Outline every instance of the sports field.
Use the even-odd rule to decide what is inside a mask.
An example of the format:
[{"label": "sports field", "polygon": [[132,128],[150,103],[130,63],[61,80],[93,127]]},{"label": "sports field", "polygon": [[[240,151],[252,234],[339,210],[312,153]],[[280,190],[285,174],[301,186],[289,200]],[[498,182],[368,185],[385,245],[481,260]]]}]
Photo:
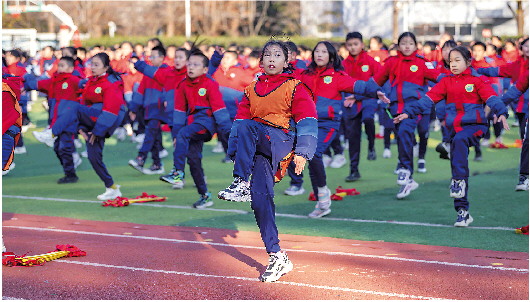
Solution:
[{"label": "sports field", "polygon": [[[520,290],[520,295],[503,294],[482,296],[478,294],[464,297],[431,292],[426,285],[424,293],[401,290],[399,282],[378,291],[382,293],[408,292],[403,298],[433,297],[459,299],[528,299],[528,236],[515,234],[514,229],[528,224],[528,192],[514,192],[517,180],[520,148],[498,149],[483,148],[483,162],[470,161],[470,213],[475,219],[469,228],[452,227],[456,216],[448,190],[451,175],[449,161],[439,159],[434,147],[440,142],[440,132],[433,132],[430,138],[426,160],[428,172],[424,174],[415,173],[415,179],[421,186],[403,201],[395,198],[398,189],[393,172],[397,159],[397,146],[392,144],[392,159],[382,159],[383,140],[376,140],[377,161],[366,161],[366,141],[363,140],[360,168],[361,180],[351,183],[343,182],[349,168],[327,169],[328,185],[332,190],[338,186],[357,189],[361,194],[333,202],[331,214],[316,221],[306,217],[315,204],[307,199],[307,194],[291,197],[281,194],[288,186],[288,177],[276,186],[276,208],[280,239],[288,238],[284,247],[292,250],[295,271],[281,279],[299,284],[312,284],[311,278],[303,281],[303,270],[296,266],[296,246],[312,245],[312,249],[329,252],[342,252],[354,255],[359,251],[343,247],[359,245],[367,247],[361,254],[369,254],[370,245],[382,255],[402,253],[415,259],[420,254],[409,251],[423,250],[428,252],[420,253],[422,261],[437,261],[434,251],[450,249],[454,258],[443,261],[471,265],[479,258],[487,260],[479,266],[490,267],[482,270],[507,274],[501,267],[517,269],[512,284]],[[36,254],[53,250],[54,244],[72,244],[88,251],[87,257],[72,260],[112,265],[116,253],[126,253],[131,242],[87,240],[82,234],[71,236],[76,229],[72,224],[77,221],[86,226],[78,231],[119,234],[112,223],[124,223],[148,229],[183,230],[196,234],[205,228],[216,234],[226,234],[225,248],[241,251],[239,247],[248,245],[237,240],[251,236],[254,253],[230,258],[227,265],[236,260],[241,260],[226,273],[209,271],[209,266],[185,265],[171,269],[161,263],[156,269],[195,275],[243,276],[256,279],[261,266],[248,263],[266,264],[266,254],[260,248],[259,234],[249,204],[231,203],[216,199],[213,208],[197,210],[190,206],[198,197],[190,176],[184,190],[176,191],[153,175],[144,175],[128,166],[127,161],[137,155],[136,145],[128,139],[120,143],[113,137],[106,141],[104,160],[125,197],[134,197],[144,192],[168,197],[167,202],[138,204],[122,208],[104,208],[95,199],[105,189],[86,158],[78,169],[79,183],[58,185],[55,181],[62,176],[62,170],[52,149],[36,141],[30,132],[45,127],[45,114],[39,104],[34,104],[34,111],[29,115],[38,128],[30,130],[24,135],[28,153],[15,156],[16,168],[2,180],[2,203],[4,240],[9,252]],[[215,142],[205,144],[203,163],[209,188],[213,195],[230,184],[232,164],[221,163],[222,155],[210,152]],[[66,269],[66,262],[60,260],[35,268],[3,268],[3,297],[31,299],[15,289],[15,284],[37,270],[44,275],[52,273],[46,270]],[[355,296],[363,290],[376,290],[370,286],[354,286],[355,274],[348,277],[352,283],[343,283],[328,276],[327,282],[312,285],[342,288],[345,296],[317,295],[312,298],[329,299],[395,299],[401,296]],[[196,289],[198,296],[184,295],[181,299],[245,299],[244,296],[222,296],[214,290],[209,293]],[[321,259],[316,253],[305,253],[303,261],[312,271]],[[254,299],[282,299],[282,296],[259,295],[261,285],[255,283],[256,290],[250,297]],[[212,255],[198,253],[187,260],[196,262],[213,261]],[[352,269],[356,261],[354,257],[328,270]],[[505,134],[504,142],[511,145],[518,135],[516,127]],[[127,256],[128,267],[139,267],[146,261]],[[172,150],[169,133],[165,133],[164,144],[168,151]],[[183,246],[171,245],[177,250],[173,256],[169,250],[165,257],[177,257]],[[284,297],[288,299],[313,299],[303,294]],[[170,156],[163,160],[167,172],[173,164]],[[307,171],[304,176],[306,192],[311,187]],[[363,265],[369,270],[371,258],[362,258]],[[125,299],[126,295],[108,295],[108,299]],[[65,231],[52,233],[45,229],[50,226]],[[150,245],[143,245],[142,250],[150,254]],[[134,297],[150,300],[146,293]],[[39,299],[54,299],[53,295],[43,295]],[[79,299],[91,299],[90,294],[82,294]],[[436,269],[419,267],[434,274]],[[399,265],[389,269],[397,272],[401,269]],[[161,295],[159,299],[179,299]],[[381,264],[374,260],[373,265],[381,268]],[[231,278],[222,278],[229,285]],[[184,247],[186,256],[191,251]],[[510,264],[510,260],[523,262]],[[220,257],[216,264],[223,264]],[[326,257],[338,257],[326,253]],[[492,287],[484,282],[484,288]],[[224,250],[223,255],[232,255]]]}]

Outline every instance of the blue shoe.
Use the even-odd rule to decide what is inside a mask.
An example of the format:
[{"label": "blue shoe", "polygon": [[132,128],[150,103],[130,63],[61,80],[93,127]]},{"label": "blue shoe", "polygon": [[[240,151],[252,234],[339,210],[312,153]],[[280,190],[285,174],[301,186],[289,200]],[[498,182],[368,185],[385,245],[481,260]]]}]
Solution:
[{"label": "blue shoe", "polygon": [[450,197],[455,198],[463,198],[465,195],[466,184],[465,180],[459,180],[453,179],[451,180],[450,193]]},{"label": "blue shoe", "polygon": [[184,172],[180,170],[178,170],[172,169],[170,173],[166,175],[160,176],[160,180],[164,181],[173,185],[173,189],[182,189],[184,186]]},{"label": "blue shoe", "polygon": [[213,202],[211,198],[211,194],[212,193],[208,192],[203,195],[201,195],[200,199],[196,201],[193,205],[194,208],[202,209],[213,205]]},{"label": "blue shoe", "polygon": [[458,211],[458,214],[457,219],[454,225],[456,227],[466,227],[471,223],[473,222],[473,218],[471,216],[468,211],[467,211],[462,208],[461,207]]}]

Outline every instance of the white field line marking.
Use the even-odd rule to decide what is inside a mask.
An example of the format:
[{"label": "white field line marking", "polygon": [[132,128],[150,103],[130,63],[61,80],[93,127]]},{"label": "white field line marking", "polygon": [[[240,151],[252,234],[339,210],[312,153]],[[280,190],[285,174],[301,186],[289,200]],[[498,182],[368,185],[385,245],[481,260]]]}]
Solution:
[{"label": "white field line marking", "polygon": [[[85,262],[69,260],[54,260],[57,262],[61,262],[65,263],[108,268],[122,269],[136,271],[159,273],[180,275],[198,277],[232,279],[255,282],[260,282],[257,278],[253,278],[234,276],[226,276],[202,274],[198,273],[183,272],[163,270],[143,268],[124,266],[111,265],[105,264]],[[281,284],[313,288],[329,290],[341,291],[376,295],[393,297],[417,299],[438,300],[443,298],[437,298],[420,296],[394,293],[390,293],[356,289],[327,286],[315,285],[302,283],[278,281],[275,284]]]},{"label": "white field line marking", "polygon": [[[389,220],[385,221],[360,219],[344,218],[323,217],[318,219],[320,220],[353,222],[369,223],[390,224],[433,227],[455,228],[453,225],[434,224],[417,222],[410,222]],[[226,212],[240,214],[252,214],[252,212],[243,210],[223,209],[208,208],[202,209],[196,209],[190,206],[181,206],[153,203],[134,203],[133,206],[142,206],[166,208],[187,209],[206,211]],[[101,204],[101,201],[67,199],[39,197],[8,195],[3,195],[2,198],[8,198],[32,200],[45,200],[49,201],[72,202],[97,203]],[[508,231],[513,232],[515,228],[507,227],[479,227],[471,226],[467,229],[496,230]],[[301,219],[310,219],[309,217],[304,215],[288,214],[276,213],[276,216]]]},{"label": "white field line marking", "polygon": [[2,295],[2,300],[25,300],[21,298],[8,297],[4,296],[3,296]]},{"label": "white field line marking", "polygon": [[[143,239],[147,240],[162,241],[181,243],[200,244],[216,246],[232,247],[263,250],[263,247],[240,245],[235,245],[223,243],[196,241],[154,237],[104,233],[71,230],[53,229],[33,227],[15,226],[8,226],[4,225],[3,228],[9,228],[26,230],[58,232],[100,236],[123,238]],[[428,260],[383,256],[378,255],[360,254],[341,252],[319,251],[292,249],[283,249],[290,252],[316,253],[317,254],[336,255],[383,259],[388,260],[413,262],[442,265],[472,268],[486,269],[523,272],[529,272],[529,269],[509,268],[505,267],[489,266],[476,265]]]}]

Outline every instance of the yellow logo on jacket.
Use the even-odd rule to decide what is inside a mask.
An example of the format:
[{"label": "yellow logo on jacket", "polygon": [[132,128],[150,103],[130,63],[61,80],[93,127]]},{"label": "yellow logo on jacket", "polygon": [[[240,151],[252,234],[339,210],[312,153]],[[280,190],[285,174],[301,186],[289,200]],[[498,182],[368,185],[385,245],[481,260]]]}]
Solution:
[{"label": "yellow logo on jacket", "polygon": [[66,82],[62,84],[62,89],[67,89],[68,87],[68,82],[67,84]]},{"label": "yellow logo on jacket", "polygon": [[200,88],[198,91],[199,96],[205,96],[207,91],[205,88]]},{"label": "yellow logo on jacket", "polygon": [[367,65],[363,65],[361,68],[362,72],[367,72],[369,70],[369,66]]},{"label": "yellow logo on jacket", "polygon": [[102,92],[102,88],[101,87],[97,87],[94,91],[95,93],[100,94]]},{"label": "yellow logo on jacket", "polygon": [[325,78],[324,76],[324,82],[325,84],[329,84],[332,83],[332,79],[334,79],[330,76],[326,76]]},{"label": "yellow logo on jacket", "polygon": [[410,67],[410,71],[415,72],[417,72],[419,68],[418,67],[417,65],[413,65]]},{"label": "yellow logo on jacket", "polygon": [[465,90],[468,92],[473,92],[474,88],[474,84],[468,84],[465,86]]}]

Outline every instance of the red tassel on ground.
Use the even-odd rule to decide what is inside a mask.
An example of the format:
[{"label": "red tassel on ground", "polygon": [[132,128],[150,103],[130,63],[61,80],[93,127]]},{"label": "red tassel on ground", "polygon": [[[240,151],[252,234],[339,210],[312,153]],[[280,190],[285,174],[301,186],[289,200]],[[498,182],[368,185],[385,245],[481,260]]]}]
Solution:
[{"label": "red tassel on ground", "polygon": [[347,189],[343,188],[342,186],[338,186],[336,189],[336,193],[341,193],[343,192],[350,196],[359,195],[360,193],[355,188]]}]

